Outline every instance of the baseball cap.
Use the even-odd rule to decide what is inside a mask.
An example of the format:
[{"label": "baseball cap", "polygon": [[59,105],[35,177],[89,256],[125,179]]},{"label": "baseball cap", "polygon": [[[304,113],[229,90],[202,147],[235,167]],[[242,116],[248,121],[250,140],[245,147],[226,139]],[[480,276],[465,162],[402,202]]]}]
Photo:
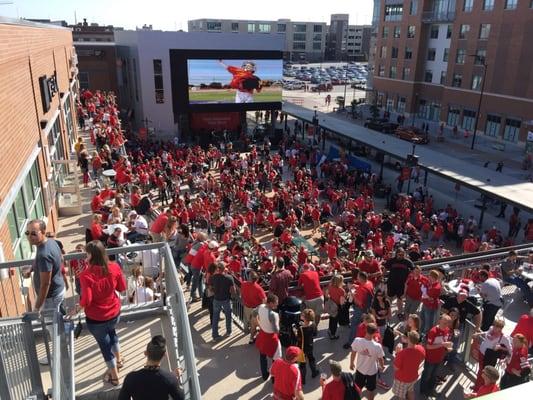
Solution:
[{"label": "baseball cap", "polygon": [[286,358],[287,360],[291,360],[298,356],[300,354],[301,350],[299,347],[293,346],[289,346],[286,351]]},{"label": "baseball cap", "polygon": [[219,246],[218,242],[214,240],[213,240],[209,242],[208,245],[209,248],[212,249],[218,248]]}]

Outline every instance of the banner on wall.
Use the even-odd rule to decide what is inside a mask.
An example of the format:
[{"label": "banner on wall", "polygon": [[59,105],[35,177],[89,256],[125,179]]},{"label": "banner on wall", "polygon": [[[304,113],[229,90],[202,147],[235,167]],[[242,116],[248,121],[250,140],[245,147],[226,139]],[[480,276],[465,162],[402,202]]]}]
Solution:
[{"label": "banner on wall", "polygon": [[240,112],[204,112],[202,113],[192,113],[190,125],[193,131],[211,131],[213,130],[218,131],[226,129],[230,131],[238,132],[240,124]]}]

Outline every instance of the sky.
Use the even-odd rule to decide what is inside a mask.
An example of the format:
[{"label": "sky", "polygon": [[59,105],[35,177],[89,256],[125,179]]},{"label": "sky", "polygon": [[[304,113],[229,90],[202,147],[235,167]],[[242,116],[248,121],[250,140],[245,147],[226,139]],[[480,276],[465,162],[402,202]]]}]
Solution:
[{"label": "sky", "polygon": [[330,14],[343,13],[350,15],[350,24],[371,24],[373,0],[272,0],[260,1],[240,0],[224,1],[218,0],[64,0],[0,0],[0,17],[64,20],[71,24],[75,23],[75,14],[79,23],[86,17],[89,23],[96,22],[102,25],[112,25],[132,29],[140,27],[144,24],[153,25],[153,29],[164,30],[187,30],[187,20],[202,18],[273,20],[284,18],[299,21],[308,21],[329,22]]}]

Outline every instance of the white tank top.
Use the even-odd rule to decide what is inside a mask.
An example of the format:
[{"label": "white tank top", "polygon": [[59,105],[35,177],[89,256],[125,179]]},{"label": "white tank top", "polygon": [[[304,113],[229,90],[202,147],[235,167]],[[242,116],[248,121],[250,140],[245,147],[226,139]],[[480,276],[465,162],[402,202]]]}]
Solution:
[{"label": "white tank top", "polygon": [[267,333],[275,333],[279,332],[279,314],[269,308],[265,304],[261,304],[258,308],[258,318],[260,329]]}]

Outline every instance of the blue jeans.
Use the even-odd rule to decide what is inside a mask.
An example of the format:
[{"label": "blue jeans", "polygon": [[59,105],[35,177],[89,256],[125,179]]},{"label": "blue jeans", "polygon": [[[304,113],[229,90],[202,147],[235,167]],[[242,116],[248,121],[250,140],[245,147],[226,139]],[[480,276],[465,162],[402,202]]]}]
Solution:
[{"label": "blue jeans", "polygon": [[436,310],[430,309],[424,305],[422,306],[421,319],[421,333],[426,334],[432,328],[435,323],[435,320],[437,316],[438,310],[439,309]]},{"label": "blue jeans", "polygon": [[109,369],[115,368],[116,364],[115,353],[120,352],[119,341],[115,328],[119,321],[120,316],[116,317],[103,323],[93,323],[87,322],[87,327],[89,331],[93,336],[97,342],[106,364]]},{"label": "blue jeans", "polygon": [[353,312],[350,323],[350,330],[349,334],[350,336],[348,337],[347,344],[351,344],[353,341],[356,335],[357,328],[361,321],[362,314],[366,311],[358,307],[354,306],[353,308]]},{"label": "blue jeans", "polygon": [[420,393],[426,395],[426,396],[431,395],[435,387],[436,383],[436,379],[440,363],[435,364],[425,361],[423,371],[420,382]]},{"label": "blue jeans", "polygon": [[191,297],[195,298],[194,294],[198,288],[198,297],[201,298],[203,297],[204,287],[203,279],[203,275],[201,269],[191,268],[192,274],[191,293]]},{"label": "blue jeans", "polygon": [[218,330],[218,325],[220,317],[220,312],[223,311],[225,316],[226,330],[226,334],[229,335],[231,334],[232,322],[232,308],[230,299],[221,301],[214,299],[213,302],[213,311],[212,334],[213,338],[216,338],[220,336]]}]

